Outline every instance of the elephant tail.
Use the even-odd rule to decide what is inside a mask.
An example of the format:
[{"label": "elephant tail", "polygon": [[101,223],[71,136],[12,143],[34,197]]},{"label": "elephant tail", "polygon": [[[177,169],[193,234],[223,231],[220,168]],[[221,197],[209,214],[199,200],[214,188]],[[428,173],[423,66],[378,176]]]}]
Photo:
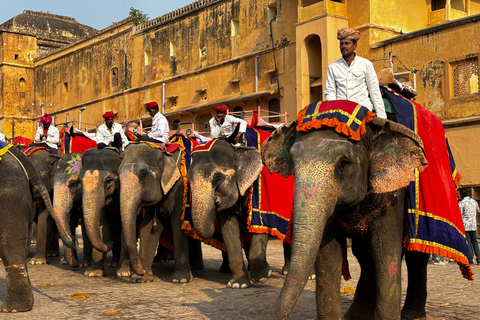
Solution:
[{"label": "elephant tail", "polygon": [[43,183],[40,176],[39,172],[25,154],[15,148],[11,148],[7,151],[15,158],[22,168],[32,187],[39,192],[43,200],[46,207],[55,221],[57,225],[61,235],[63,241],[66,246],[72,249],[76,247],[76,241],[74,237],[70,234],[68,225],[67,225],[66,221],[63,221],[57,217],[53,208],[49,193]]}]

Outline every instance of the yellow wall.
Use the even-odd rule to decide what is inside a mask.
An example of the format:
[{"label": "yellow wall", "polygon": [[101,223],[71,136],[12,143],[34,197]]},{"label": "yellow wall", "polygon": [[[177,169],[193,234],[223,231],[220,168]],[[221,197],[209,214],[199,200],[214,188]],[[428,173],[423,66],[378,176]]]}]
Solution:
[{"label": "yellow wall", "polygon": [[477,146],[480,135],[480,124],[470,125],[462,127],[447,128],[446,133],[451,150],[454,157],[458,172],[462,175],[461,185],[477,185],[480,181],[480,150]]}]

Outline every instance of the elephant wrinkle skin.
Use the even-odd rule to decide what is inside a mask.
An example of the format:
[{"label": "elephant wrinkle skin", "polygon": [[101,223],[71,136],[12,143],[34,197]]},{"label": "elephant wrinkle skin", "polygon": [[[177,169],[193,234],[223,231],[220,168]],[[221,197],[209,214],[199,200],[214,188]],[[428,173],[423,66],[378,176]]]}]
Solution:
[{"label": "elephant wrinkle skin", "polygon": [[[181,151],[177,150],[171,155],[159,149],[152,148],[146,144],[131,144],[126,149],[122,163],[119,168],[120,190],[120,205],[121,219],[126,247],[135,273],[131,275],[130,281],[139,283],[153,281],[152,265],[162,230],[166,222],[171,224],[173,235],[175,271],[172,277],[172,282],[186,283],[192,281],[191,265],[198,269],[203,268],[200,241],[189,238],[181,228],[183,208],[183,197],[186,186],[186,182],[180,173],[180,164]],[[136,237],[137,231],[137,216],[143,212],[140,228],[140,247],[137,251]],[[195,257],[190,260],[189,253],[196,253]]]},{"label": "elephant wrinkle skin", "polygon": [[421,140],[416,134],[401,125],[387,121],[384,126],[378,126],[374,120],[366,126],[366,132],[360,141],[353,141],[327,127],[307,132],[296,132],[296,122],[278,128],[262,145],[262,160],[269,170],[284,175],[290,173],[295,175],[295,191],[293,216],[293,238],[291,264],[284,285],[272,311],[272,319],[286,319],[293,309],[307,281],[311,266],[315,263],[317,319],[342,319],[340,304],[340,277],[343,259],[342,248],[346,242],[346,237],[352,237],[352,251],[360,263],[361,273],[353,303],[345,315],[345,319],[399,319],[402,315],[424,316],[426,289],[424,278],[426,274],[425,255],[414,257],[408,254],[407,267],[411,270],[421,269],[414,273],[409,271],[409,288],[404,308],[401,312],[401,274],[402,242],[406,231],[404,205],[405,187],[414,177],[414,169],[423,170],[427,165]]},{"label": "elephant wrinkle skin", "polygon": [[228,257],[229,266],[233,276],[226,286],[232,288],[246,288],[250,286],[250,280],[259,283],[265,282],[271,273],[270,267],[266,260],[266,246],[268,238],[268,234],[252,234],[252,241],[248,255],[249,259],[250,273],[249,275],[243,259],[242,246],[240,239],[240,210],[247,210],[247,197],[245,193],[257,178],[263,168],[259,152],[255,148],[247,147],[234,148],[226,140],[218,139],[209,151],[193,152],[192,157],[192,163],[188,172],[188,179],[191,187],[192,197],[192,213],[193,227],[200,237],[207,238],[213,236],[215,219],[219,219],[222,233]]}]

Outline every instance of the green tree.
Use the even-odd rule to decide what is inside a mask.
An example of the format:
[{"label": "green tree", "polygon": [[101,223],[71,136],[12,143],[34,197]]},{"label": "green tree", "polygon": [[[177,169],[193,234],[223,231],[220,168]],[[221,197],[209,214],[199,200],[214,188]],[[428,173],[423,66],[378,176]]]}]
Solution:
[{"label": "green tree", "polygon": [[139,10],[134,8],[135,7],[130,7],[129,16],[130,17],[132,18],[134,25],[138,25],[144,23],[148,21],[148,15]]}]

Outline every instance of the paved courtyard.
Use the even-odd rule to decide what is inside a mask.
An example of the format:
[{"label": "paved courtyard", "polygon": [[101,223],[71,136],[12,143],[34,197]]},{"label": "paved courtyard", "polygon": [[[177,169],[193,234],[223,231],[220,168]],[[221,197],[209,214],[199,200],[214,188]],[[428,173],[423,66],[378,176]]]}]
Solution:
[{"label": "paved courtyard", "polygon": [[[149,319],[266,319],[269,309],[276,299],[284,282],[284,276],[280,274],[283,263],[283,249],[280,241],[272,239],[268,245],[268,260],[272,268],[272,275],[266,284],[256,285],[242,290],[225,288],[230,275],[218,272],[221,262],[221,252],[204,244],[203,248],[205,266],[204,270],[193,272],[194,279],[191,283],[183,284],[170,283],[170,278],[174,271],[173,261],[154,264],[155,282],[143,284],[133,284],[126,279],[116,278],[114,269],[107,268],[107,276],[99,278],[88,278],[83,275],[84,269],[74,269],[61,264],[58,257],[51,258],[48,265],[31,266],[29,270],[34,292],[35,304],[32,311],[18,314],[0,314],[1,319]],[[462,278],[456,262],[444,266],[429,265],[427,316],[431,319],[480,319],[480,288],[477,282],[470,282]],[[314,281],[309,281],[290,319],[316,319]],[[359,266],[349,251],[349,258],[352,278],[349,282],[342,281],[342,286],[348,292],[352,292],[358,280]],[[4,269],[0,269],[0,302],[6,299],[6,285]],[[346,311],[352,300],[354,293],[342,293],[342,312]],[[406,288],[406,269],[403,265],[404,277],[402,291],[404,297]],[[480,266],[473,266],[474,273],[480,274]],[[32,245],[30,256],[35,251]]]}]

